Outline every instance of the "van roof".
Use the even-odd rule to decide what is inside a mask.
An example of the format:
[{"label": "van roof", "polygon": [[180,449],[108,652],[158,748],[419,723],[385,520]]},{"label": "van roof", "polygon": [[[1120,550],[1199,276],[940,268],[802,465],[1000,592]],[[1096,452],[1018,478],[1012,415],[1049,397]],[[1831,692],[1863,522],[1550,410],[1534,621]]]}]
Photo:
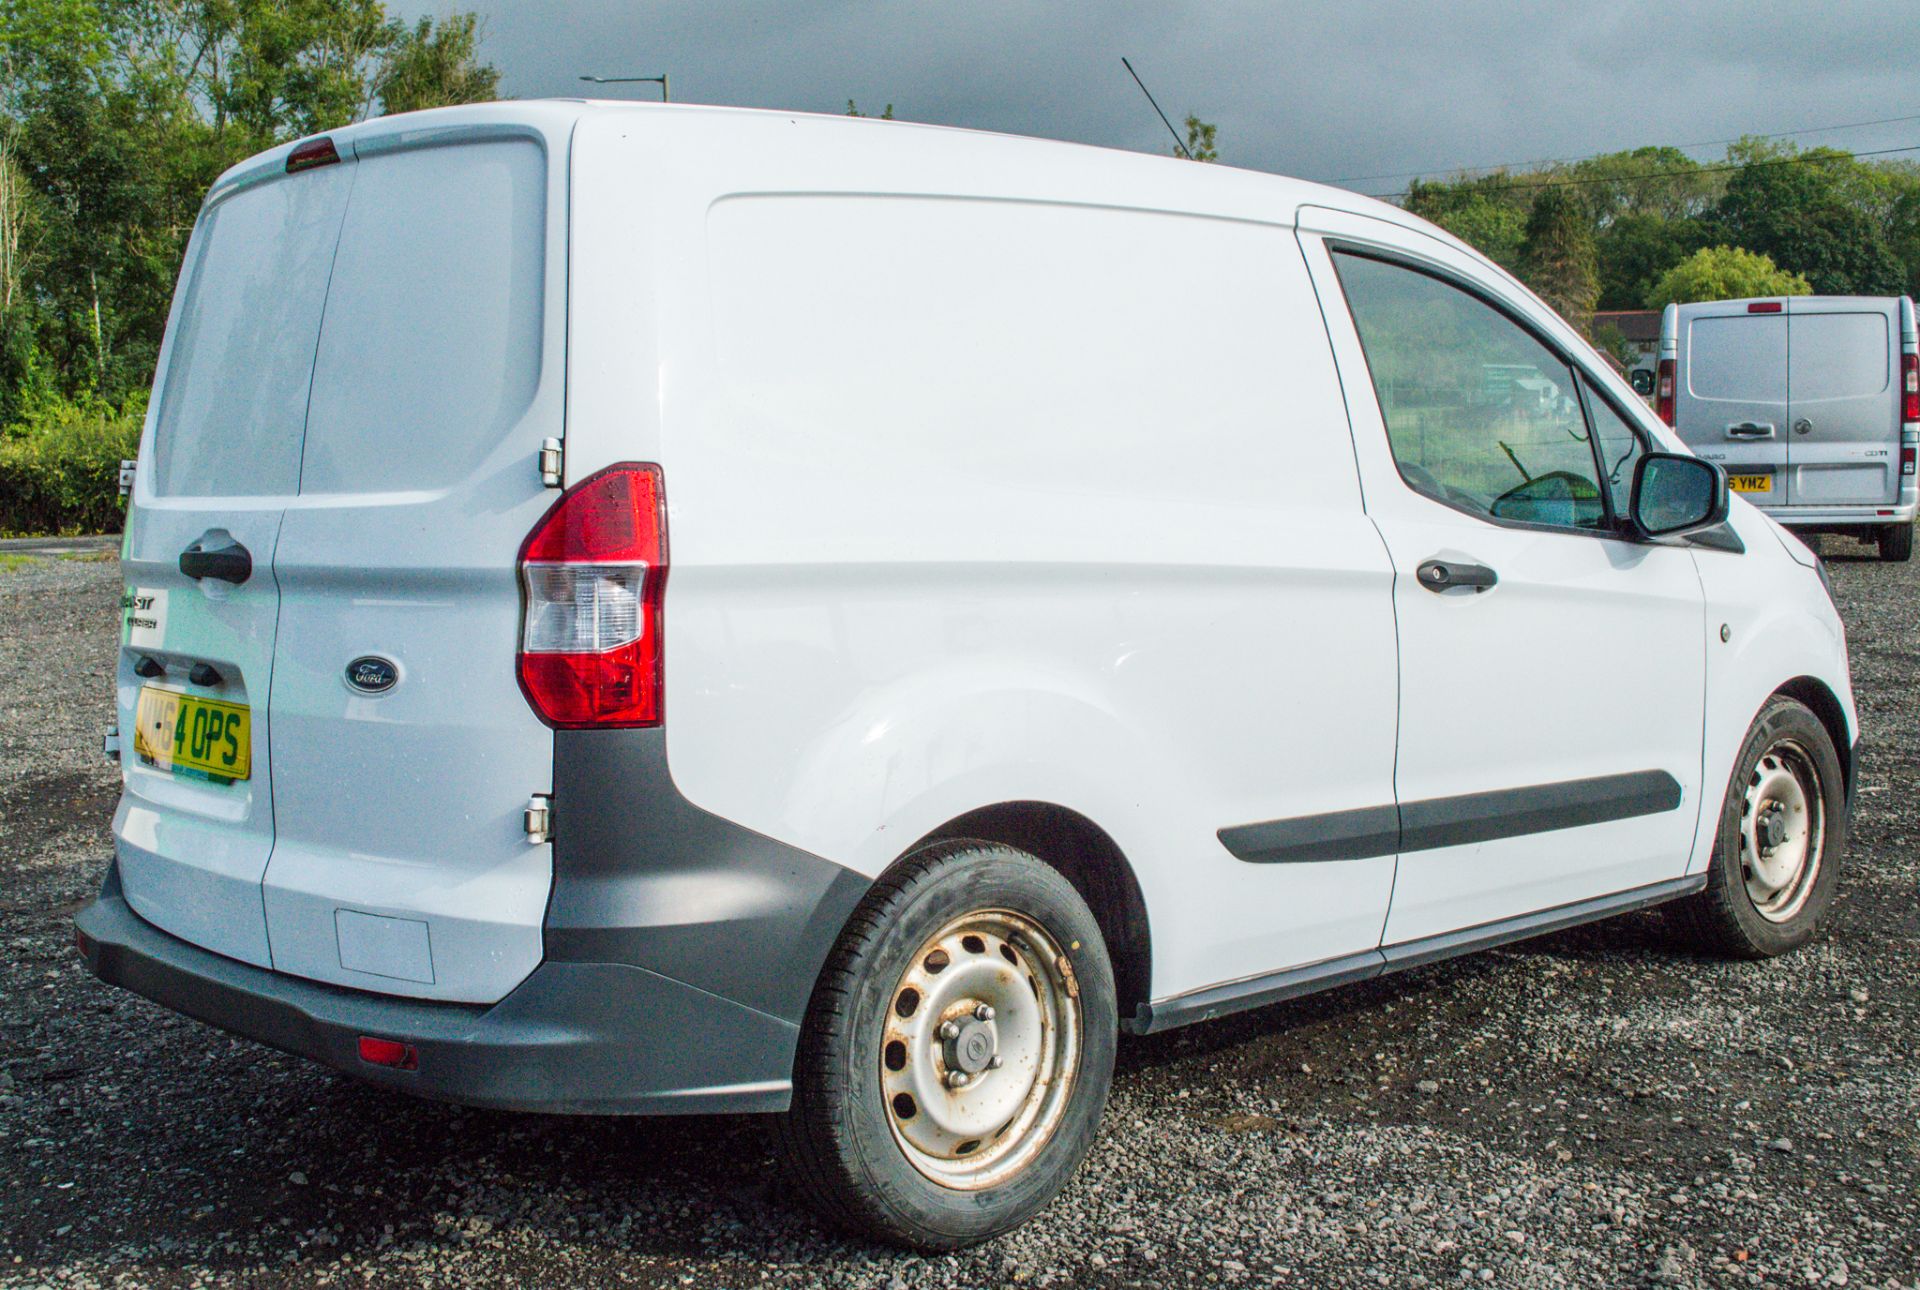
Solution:
[{"label": "van roof", "polygon": [[[734,134],[742,148],[764,145],[769,124],[782,124],[778,152],[791,156],[797,130],[826,150],[860,149],[911,133],[924,151],[936,148],[957,172],[1020,161],[1060,171],[1067,167],[1108,195],[1118,190],[1139,207],[1292,224],[1301,206],[1310,205],[1365,215],[1435,236],[1480,258],[1479,253],[1430,223],[1388,203],[1328,185],[1221,165],[1198,166],[1178,158],[1082,144],[954,127],[824,114],[686,104],[638,103],[624,100],[540,99],[457,106],[377,118],[324,133],[344,156],[420,145],[447,134],[503,126],[530,127],[552,138],[566,137],[582,117],[624,114],[660,123],[677,120],[713,138]],[[283,173],[287,154],[306,140],[295,140],[242,161],[221,175],[209,196]]]}]

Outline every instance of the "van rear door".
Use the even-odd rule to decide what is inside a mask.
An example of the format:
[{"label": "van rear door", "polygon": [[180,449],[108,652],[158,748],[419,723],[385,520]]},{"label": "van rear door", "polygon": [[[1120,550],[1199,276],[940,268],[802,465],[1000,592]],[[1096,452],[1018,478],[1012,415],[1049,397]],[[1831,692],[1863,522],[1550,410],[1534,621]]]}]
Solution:
[{"label": "van rear door", "polygon": [[125,898],[139,915],[174,935],[227,956],[264,966],[270,959],[260,886],[274,839],[269,692],[280,602],[273,570],[282,515],[298,488],[302,431],[328,273],[351,181],[342,166],[289,176],[278,157],[212,193],[192,238],[169,326],[124,541],[125,608],[116,686],[124,787],[113,827]]},{"label": "van rear door", "polygon": [[1899,489],[1900,403],[1896,377],[1899,370],[1899,332],[1896,299],[1815,299],[1788,301],[1789,345],[1788,378],[1787,502],[1794,506],[1893,505]]},{"label": "van rear door", "polygon": [[563,434],[566,141],[573,117],[536,106],[493,109],[516,121],[443,128],[356,135],[354,175],[315,351],[298,495],[288,504],[271,564],[281,592],[271,705],[275,847],[264,881],[267,930],[275,969],[361,989],[473,1003],[498,1000],[539,964],[552,849],[530,843],[522,822],[530,795],[551,790],[553,739],[520,694],[515,672],[521,607],[516,565],[519,545],[557,495],[541,485],[541,440]]},{"label": "van rear door", "polygon": [[1788,360],[1788,321],[1780,301],[1736,301],[1681,307],[1679,326],[1680,371],[1675,390],[1675,428],[1697,453],[1724,466],[1734,489],[1763,506],[1786,503]]}]

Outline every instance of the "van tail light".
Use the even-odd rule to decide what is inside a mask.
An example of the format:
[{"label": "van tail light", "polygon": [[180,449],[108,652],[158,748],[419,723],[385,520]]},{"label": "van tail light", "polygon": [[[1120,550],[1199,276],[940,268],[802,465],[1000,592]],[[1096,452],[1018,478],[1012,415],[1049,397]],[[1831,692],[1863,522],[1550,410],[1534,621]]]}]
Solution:
[{"label": "van tail light", "polygon": [[1908,352],[1902,354],[1902,422],[1908,425],[1920,424],[1920,354]]},{"label": "van tail light", "polygon": [[1670,358],[1664,358],[1658,361],[1656,384],[1656,411],[1661,420],[1670,426],[1674,425],[1675,411],[1675,383],[1676,361]]},{"label": "van tail light", "polygon": [[536,525],[521,548],[519,566],[525,606],[517,676],[529,704],[542,721],[556,729],[655,726],[662,721],[662,599],[668,566],[662,476],[656,465],[626,463],[599,472],[570,489]]}]

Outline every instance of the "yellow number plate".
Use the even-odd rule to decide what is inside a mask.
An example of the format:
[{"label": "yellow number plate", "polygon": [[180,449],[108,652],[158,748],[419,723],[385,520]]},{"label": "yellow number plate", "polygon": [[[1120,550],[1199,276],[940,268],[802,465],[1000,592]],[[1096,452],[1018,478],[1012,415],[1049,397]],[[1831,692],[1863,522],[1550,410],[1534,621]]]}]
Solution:
[{"label": "yellow number plate", "polygon": [[250,713],[247,706],[150,686],[141,690],[136,711],[135,752],[142,763],[173,774],[220,783],[243,781],[250,777]]},{"label": "yellow number plate", "polygon": [[1763,474],[1734,474],[1728,476],[1730,489],[1734,491],[1753,493],[1766,493],[1771,491],[1771,476]]}]

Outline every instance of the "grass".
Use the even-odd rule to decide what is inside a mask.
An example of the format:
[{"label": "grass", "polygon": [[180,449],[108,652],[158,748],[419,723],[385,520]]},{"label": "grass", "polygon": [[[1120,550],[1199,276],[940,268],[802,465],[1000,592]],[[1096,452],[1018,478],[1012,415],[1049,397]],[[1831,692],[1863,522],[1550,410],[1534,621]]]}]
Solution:
[{"label": "grass", "polygon": [[34,562],[38,558],[32,555],[13,553],[0,553],[0,572],[8,572],[25,566]]}]

